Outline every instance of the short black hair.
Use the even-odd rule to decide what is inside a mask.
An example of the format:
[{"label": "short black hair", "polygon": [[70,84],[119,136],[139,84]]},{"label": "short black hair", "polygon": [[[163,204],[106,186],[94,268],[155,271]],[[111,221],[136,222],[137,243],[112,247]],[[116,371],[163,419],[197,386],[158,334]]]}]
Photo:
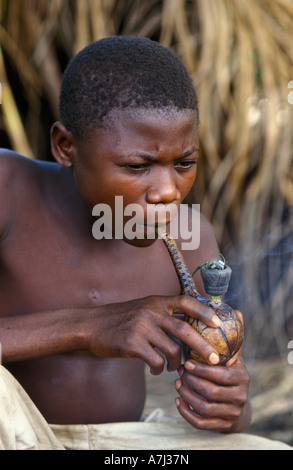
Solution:
[{"label": "short black hair", "polygon": [[129,36],[114,36],[99,40],[88,45],[75,56],[69,63],[64,73],[61,88],[59,106],[60,119],[67,128],[77,137],[84,137],[95,129],[103,127],[107,114],[114,109],[141,108],[149,108],[153,109],[168,108],[183,110],[189,109],[195,111],[198,121],[198,105],[196,93],[192,80],[184,64],[171,50],[148,38]]}]

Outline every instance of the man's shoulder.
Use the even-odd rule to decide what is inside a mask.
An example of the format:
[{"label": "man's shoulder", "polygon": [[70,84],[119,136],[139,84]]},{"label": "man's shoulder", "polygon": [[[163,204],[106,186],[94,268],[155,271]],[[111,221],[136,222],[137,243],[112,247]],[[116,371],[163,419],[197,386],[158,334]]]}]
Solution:
[{"label": "man's shoulder", "polygon": [[0,148],[0,189],[6,187],[8,190],[11,184],[11,187],[27,184],[29,179],[32,182],[38,183],[38,176],[44,175],[48,172],[49,168],[54,168],[59,166],[57,164],[29,158],[10,150]]},{"label": "man's shoulder", "polygon": [[31,159],[23,156],[13,151],[0,148],[0,235],[4,231],[13,218],[13,214],[17,213],[21,210],[22,206],[27,206],[33,201],[37,201],[42,193],[46,184],[46,180],[50,181],[51,169],[59,166],[57,164]]},{"label": "man's shoulder", "polygon": [[11,161],[13,162],[18,161],[25,161],[33,160],[20,154],[12,150],[4,148],[0,148],[0,157],[1,161],[9,163],[7,162]]},{"label": "man's shoulder", "polygon": [[9,204],[17,202],[18,208],[23,204],[27,204],[32,200],[36,201],[41,197],[45,203],[54,200],[57,205],[57,192],[62,199],[63,190],[71,190],[76,187],[70,171],[69,171],[56,162],[29,158],[12,151],[0,148],[0,208],[3,209],[6,205],[6,200]]},{"label": "man's shoulder", "polygon": [[17,153],[13,151],[5,149],[0,149],[0,183],[4,184],[3,183],[8,180],[14,181],[19,178],[21,178],[21,175],[28,174],[32,172],[33,166],[33,162],[32,160]]}]

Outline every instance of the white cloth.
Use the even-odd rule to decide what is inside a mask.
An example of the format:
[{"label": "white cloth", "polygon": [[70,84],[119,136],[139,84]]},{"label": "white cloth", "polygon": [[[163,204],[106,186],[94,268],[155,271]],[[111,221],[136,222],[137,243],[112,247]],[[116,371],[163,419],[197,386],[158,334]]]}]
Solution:
[{"label": "white cloth", "polygon": [[169,416],[161,409],[154,410],[143,422],[116,423],[87,425],[49,425],[21,386],[4,366],[0,366],[0,450],[130,450],[232,450],[292,450],[292,448],[284,443],[246,434],[222,434],[205,431],[198,431],[183,420]]}]

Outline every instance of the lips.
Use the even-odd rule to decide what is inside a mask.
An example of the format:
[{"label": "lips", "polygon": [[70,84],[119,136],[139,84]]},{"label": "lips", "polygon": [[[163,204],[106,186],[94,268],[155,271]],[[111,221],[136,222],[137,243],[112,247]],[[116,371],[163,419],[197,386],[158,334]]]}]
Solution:
[{"label": "lips", "polygon": [[164,205],[165,204],[150,205],[148,204],[145,210],[141,206],[139,211],[137,211],[135,215],[130,222],[132,224],[129,226],[127,221],[124,227],[126,235],[129,239],[133,238],[135,232],[135,237],[139,239],[153,239],[157,238],[156,231],[159,226],[166,230],[166,226],[175,218],[178,212],[178,208],[176,204],[172,204]]},{"label": "lips", "polygon": [[123,206],[123,196],[115,196],[115,210],[114,215],[111,207],[106,204],[100,203],[93,208],[93,216],[97,217],[92,230],[93,235],[95,239],[110,238],[120,239],[125,238],[132,240],[135,238],[141,239],[148,238],[156,238],[156,228],[161,227],[166,229],[166,225],[172,222],[178,213],[179,205],[174,203],[168,204],[152,204],[142,205],[134,203]]},{"label": "lips", "polygon": [[174,203],[170,204],[158,204],[154,205],[148,204],[146,209],[146,213],[144,213],[144,220],[137,220],[137,223],[146,227],[156,227],[164,225],[164,226],[171,222],[174,219],[178,212],[178,206]]}]

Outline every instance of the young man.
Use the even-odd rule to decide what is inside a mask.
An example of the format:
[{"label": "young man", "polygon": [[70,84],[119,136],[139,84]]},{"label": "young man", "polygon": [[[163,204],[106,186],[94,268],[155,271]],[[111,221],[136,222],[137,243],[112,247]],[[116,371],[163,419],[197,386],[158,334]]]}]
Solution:
[{"label": "young man", "polygon": [[[54,448],[59,446],[46,423],[57,425],[86,425],[139,421],[145,401],[144,364],[148,365],[153,374],[161,374],[166,363],[169,371],[178,370],[181,377],[176,382],[178,411],[194,428],[224,432],[239,432],[249,425],[248,374],[240,354],[225,367],[217,366],[218,354],[188,324],[172,314],[183,313],[198,318],[214,328],[218,325],[213,311],[192,298],[180,295],[180,286],[169,255],[162,240],[147,237],[146,217],[148,207],[176,205],[178,209],[194,183],[198,156],[198,112],[196,95],[190,78],[184,66],[169,50],[147,39],[128,37],[112,37],[91,44],[77,55],[65,72],[60,98],[60,121],[54,124],[51,131],[52,151],[57,163],[33,161],[3,149],[0,160],[1,300],[0,337],[2,348],[1,401],[6,407],[0,418],[0,438],[3,448]],[[98,240],[92,234],[94,219],[91,212],[97,204],[105,204],[113,212],[113,235],[119,214],[115,214],[115,196],[122,197],[123,209],[133,202],[143,208],[143,238],[131,239],[125,235]],[[202,217],[199,249],[182,251],[191,271],[203,261],[220,256],[212,229]],[[190,360],[183,367],[178,340],[198,351],[208,364],[200,364]],[[21,401],[22,409],[33,409],[40,426],[36,432],[36,422],[27,411],[19,413],[26,423],[17,431],[17,405]],[[27,422],[33,424],[34,432],[26,440]],[[200,279],[195,279],[199,290],[205,295]],[[122,218],[124,227],[130,216]]]}]

